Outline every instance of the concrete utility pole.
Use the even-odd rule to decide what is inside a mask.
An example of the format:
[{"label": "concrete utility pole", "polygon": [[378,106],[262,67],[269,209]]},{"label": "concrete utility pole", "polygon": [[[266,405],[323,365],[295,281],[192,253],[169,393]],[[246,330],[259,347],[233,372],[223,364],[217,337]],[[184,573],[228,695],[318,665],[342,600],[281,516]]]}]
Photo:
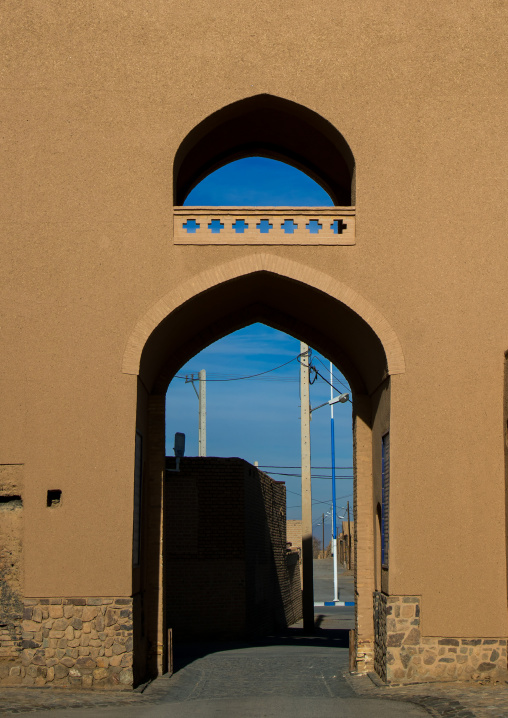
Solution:
[{"label": "concrete utility pole", "polygon": [[347,505],[348,537],[348,570],[351,570],[351,544],[352,546],[351,538],[351,534],[350,513],[350,509],[349,502],[348,500]]},{"label": "concrete utility pole", "polygon": [[198,379],[199,377],[199,423],[198,446],[198,456],[202,457],[206,457],[206,370],[199,370]]},{"label": "concrete utility pole", "polygon": [[301,465],[302,497],[302,602],[304,631],[308,633],[314,633],[314,605],[313,582],[313,555],[311,473],[310,442],[310,414],[309,391],[309,349],[307,344],[300,342],[300,388],[301,410]]}]

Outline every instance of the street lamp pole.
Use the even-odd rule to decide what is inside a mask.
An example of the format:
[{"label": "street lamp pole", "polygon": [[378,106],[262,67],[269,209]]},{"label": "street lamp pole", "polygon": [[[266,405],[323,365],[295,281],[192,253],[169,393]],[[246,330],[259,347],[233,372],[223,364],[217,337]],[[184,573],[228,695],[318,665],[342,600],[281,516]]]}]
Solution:
[{"label": "street lamp pole", "polygon": [[320,408],[329,404],[331,411],[331,449],[332,471],[332,546],[334,566],[334,595],[333,602],[339,602],[338,589],[338,565],[337,542],[337,525],[336,492],[335,449],[334,422],[334,403],[346,403],[349,399],[349,393],[344,393],[334,397],[333,394],[333,365],[330,361],[330,400],[315,407],[310,410],[311,413]]},{"label": "street lamp pole", "polygon": [[330,362],[330,399],[331,421],[331,451],[332,473],[332,548],[334,567],[334,593],[333,602],[339,602],[338,589],[338,567],[337,544],[337,527],[336,504],[335,448],[334,419],[333,389],[332,385],[333,381],[332,366],[332,362]]}]

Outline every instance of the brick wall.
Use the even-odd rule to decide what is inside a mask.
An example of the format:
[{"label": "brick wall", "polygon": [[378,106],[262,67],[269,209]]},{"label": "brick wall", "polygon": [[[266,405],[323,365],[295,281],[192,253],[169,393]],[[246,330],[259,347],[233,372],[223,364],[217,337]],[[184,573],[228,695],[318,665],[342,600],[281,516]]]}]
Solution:
[{"label": "brick wall", "polygon": [[289,594],[288,599],[285,603],[286,609],[286,621],[287,625],[291,625],[302,618],[302,595],[301,584],[300,557],[298,551],[294,551],[287,554],[286,561],[287,578]]},{"label": "brick wall", "polygon": [[[274,630],[298,619],[301,606],[299,568],[286,559],[285,504],[285,486],[241,459],[201,458],[185,458],[181,460],[179,473],[168,472],[165,484],[165,573],[167,596],[167,626],[173,628],[176,641],[180,636],[200,638],[215,637],[232,638]],[[170,457],[166,463],[170,469],[176,464]]]},{"label": "brick wall", "polygon": [[287,520],[286,525],[287,541],[291,543],[291,547],[293,550],[296,549],[301,553],[302,543],[302,523],[300,519],[296,520]]},{"label": "brick wall", "polygon": [[[355,554],[356,543],[354,539],[354,521],[350,522],[351,535],[349,535],[348,526],[348,521],[342,521],[342,530],[337,539],[339,561],[344,568],[348,570],[350,562],[351,570],[354,570],[356,557]],[[351,556],[349,560],[349,552],[351,552]]]}]

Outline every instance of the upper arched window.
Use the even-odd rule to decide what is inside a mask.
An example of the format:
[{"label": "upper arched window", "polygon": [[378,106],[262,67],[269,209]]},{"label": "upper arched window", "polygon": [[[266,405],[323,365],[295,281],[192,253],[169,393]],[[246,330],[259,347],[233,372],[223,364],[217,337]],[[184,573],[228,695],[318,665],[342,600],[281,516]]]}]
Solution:
[{"label": "upper arched window", "polygon": [[[229,105],[205,119],[187,135],[176,154],[174,166],[175,242],[181,244],[354,244],[354,160],[351,150],[343,137],[333,125],[312,111],[295,103],[268,95],[259,95]],[[278,201],[264,204],[248,202],[237,212],[231,206],[212,211],[211,205],[203,206],[198,200],[191,211],[183,206],[192,191],[210,174],[240,159],[252,157],[280,161],[301,171],[320,186],[327,201],[306,206],[304,211],[296,211],[296,205],[290,202],[282,209]]]},{"label": "upper arched window", "polygon": [[330,195],[316,182],[306,174],[287,163],[263,157],[247,157],[227,164],[209,174],[190,191],[184,202],[184,206],[273,207],[325,207],[334,205]]}]

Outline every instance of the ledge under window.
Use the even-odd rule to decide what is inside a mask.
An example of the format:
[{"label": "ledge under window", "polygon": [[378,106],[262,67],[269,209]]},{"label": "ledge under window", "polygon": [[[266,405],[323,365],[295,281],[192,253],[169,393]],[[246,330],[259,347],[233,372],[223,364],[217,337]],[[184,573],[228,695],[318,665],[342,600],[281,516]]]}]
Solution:
[{"label": "ledge under window", "polygon": [[185,207],[174,207],[174,245],[355,245],[355,207],[247,207]]}]

